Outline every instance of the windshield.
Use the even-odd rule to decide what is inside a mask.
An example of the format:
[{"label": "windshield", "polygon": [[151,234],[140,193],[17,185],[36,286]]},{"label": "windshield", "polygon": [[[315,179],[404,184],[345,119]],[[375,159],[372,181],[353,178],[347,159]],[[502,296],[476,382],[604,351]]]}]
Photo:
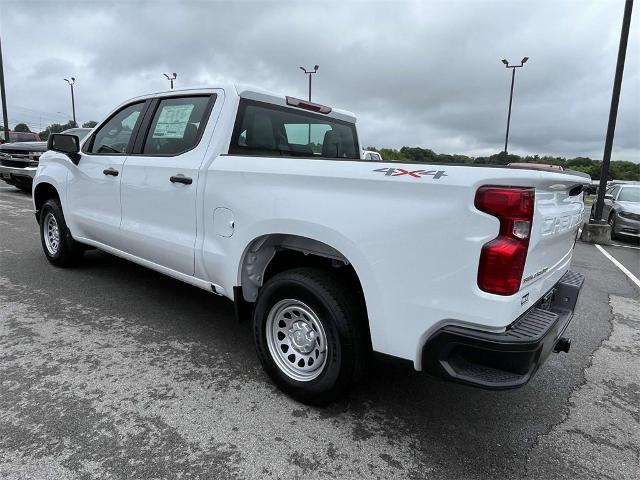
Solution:
[{"label": "windshield", "polygon": [[84,128],[77,128],[73,129],[68,129],[61,133],[78,136],[78,137],[81,142],[91,130],[92,129]]},{"label": "windshield", "polygon": [[636,203],[640,203],[640,188],[633,188],[627,187],[622,189],[617,200],[620,201]]}]

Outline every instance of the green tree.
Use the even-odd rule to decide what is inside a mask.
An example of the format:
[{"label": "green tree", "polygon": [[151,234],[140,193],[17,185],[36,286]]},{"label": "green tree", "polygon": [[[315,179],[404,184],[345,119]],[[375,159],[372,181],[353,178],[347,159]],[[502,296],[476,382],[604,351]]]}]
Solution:
[{"label": "green tree", "polygon": [[92,128],[96,126],[97,124],[97,122],[95,121],[89,121],[82,124],[82,127],[87,128]]},{"label": "green tree", "polygon": [[23,123],[19,123],[15,125],[14,130],[16,132],[31,132],[27,124]]},{"label": "green tree", "polygon": [[66,124],[61,124],[55,123],[50,125],[43,131],[39,133],[40,138],[45,141],[46,141],[51,133],[59,133],[65,130],[77,127],[73,120],[69,120]]}]

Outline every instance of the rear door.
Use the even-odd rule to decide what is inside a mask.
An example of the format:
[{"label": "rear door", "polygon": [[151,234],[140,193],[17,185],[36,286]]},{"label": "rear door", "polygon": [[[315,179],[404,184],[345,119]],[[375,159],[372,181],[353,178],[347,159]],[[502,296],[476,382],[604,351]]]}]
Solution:
[{"label": "rear door", "polygon": [[163,97],[154,99],[141,128],[141,134],[136,141],[135,153],[127,158],[123,169],[121,197],[122,201],[121,233],[126,242],[124,250],[138,257],[188,275],[194,275],[194,252],[197,230],[197,195],[199,172],[208,144],[203,135],[216,100],[215,94]]}]

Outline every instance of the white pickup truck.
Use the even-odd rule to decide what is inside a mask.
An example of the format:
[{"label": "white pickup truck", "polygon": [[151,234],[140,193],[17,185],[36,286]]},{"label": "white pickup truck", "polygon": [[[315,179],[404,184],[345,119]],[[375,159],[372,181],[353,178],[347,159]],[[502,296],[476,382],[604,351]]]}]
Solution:
[{"label": "white pickup truck", "polygon": [[58,266],[74,265],[87,247],[96,247],[234,301],[238,318],[253,317],[255,349],[265,370],[280,388],[303,402],[322,404],[339,397],[366,370],[372,350],[412,361],[415,369],[470,385],[494,389],[514,388],[525,384],[552,351],[568,351],[569,341],[562,336],[572,316],[583,277],[569,270],[577,231],[585,209],[580,194],[585,179],[566,173],[511,168],[374,162],[361,160],[354,114],[313,103],[235,86],[220,88],[174,91],[139,97],[120,105],[80,143],[77,137],[55,133],[49,140],[49,151],[41,156],[33,188],[33,199],[46,259]]}]

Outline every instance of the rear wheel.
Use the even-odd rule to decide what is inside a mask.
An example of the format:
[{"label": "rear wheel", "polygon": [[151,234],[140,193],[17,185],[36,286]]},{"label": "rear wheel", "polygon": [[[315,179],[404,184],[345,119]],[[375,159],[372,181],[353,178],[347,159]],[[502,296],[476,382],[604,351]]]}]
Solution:
[{"label": "rear wheel", "polygon": [[287,394],[305,403],[317,405],[325,404],[344,395],[352,384],[362,376],[370,350],[369,332],[364,316],[364,309],[359,294],[338,276],[332,272],[311,268],[301,268],[283,272],[276,275],[263,286],[255,306],[253,322],[255,346],[262,366],[275,383]]},{"label": "rear wheel", "polygon": [[65,267],[75,264],[81,258],[83,253],[83,249],[81,245],[74,241],[67,227],[59,200],[55,199],[49,199],[43,206],[40,213],[40,233],[43,250],[47,259],[56,266]]}]

